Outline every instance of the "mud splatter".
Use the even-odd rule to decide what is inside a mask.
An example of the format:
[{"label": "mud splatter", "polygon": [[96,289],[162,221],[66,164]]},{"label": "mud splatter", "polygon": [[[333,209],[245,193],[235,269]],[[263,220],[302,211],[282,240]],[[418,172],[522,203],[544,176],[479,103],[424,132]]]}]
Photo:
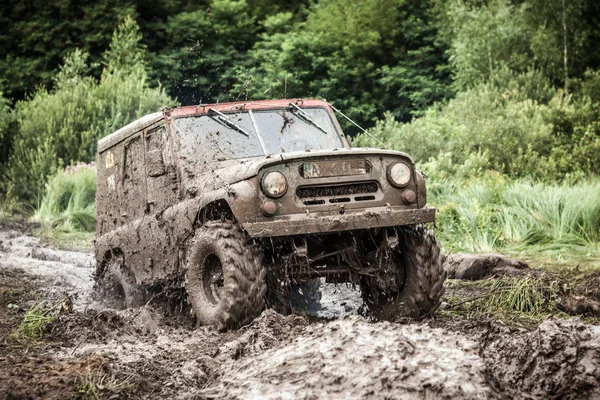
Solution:
[{"label": "mud splatter", "polygon": [[[161,399],[166,398],[358,398],[389,399],[455,398],[462,399],[510,398],[599,398],[600,327],[577,321],[546,321],[533,331],[500,328],[489,322],[457,318],[448,323],[443,319],[407,323],[371,322],[359,315],[362,304],[359,290],[349,285],[321,284],[321,306],[309,315],[282,315],[267,309],[249,325],[239,330],[220,333],[205,327],[194,329],[192,319],[186,315],[176,318],[151,305],[135,309],[115,310],[93,301],[91,275],[94,268],[87,254],[57,251],[18,231],[0,230],[0,331],[5,336],[0,342],[0,396],[60,398],[79,396],[95,384],[101,398]],[[6,336],[22,318],[27,307],[36,297],[54,299],[65,291],[80,293],[73,313],[61,316],[47,328],[42,342],[26,349],[6,340]],[[591,286],[580,294],[596,296]],[[6,308],[8,303],[19,303],[20,309]]]}]

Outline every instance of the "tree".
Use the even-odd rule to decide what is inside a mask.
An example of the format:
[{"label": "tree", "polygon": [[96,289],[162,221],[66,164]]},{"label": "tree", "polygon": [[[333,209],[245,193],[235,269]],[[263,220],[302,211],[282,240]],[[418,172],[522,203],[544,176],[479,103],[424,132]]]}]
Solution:
[{"label": "tree", "polygon": [[354,118],[365,122],[372,121],[388,109],[403,120],[407,120],[434,102],[448,98],[450,79],[443,50],[435,39],[436,30],[432,23],[428,9],[420,1],[378,0],[351,3],[341,0],[323,0],[311,6],[305,20],[296,21],[291,13],[282,13],[268,17],[263,24],[265,31],[250,53],[250,61],[237,69],[238,78],[234,93],[252,98],[292,96],[305,97],[310,96],[326,98],[345,110]]},{"label": "tree", "polygon": [[15,100],[21,100],[41,85],[50,88],[57,68],[65,56],[78,48],[90,54],[90,65],[95,76],[99,77],[101,69],[96,67],[101,60],[103,50],[109,45],[115,22],[129,15],[135,15],[135,8],[132,1],[101,0],[85,3],[73,0],[48,1],[34,0],[7,0],[0,3],[0,90],[4,90],[6,96]]},{"label": "tree", "polygon": [[245,0],[214,0],[202,8],[197,7],[174,14],[168,17],[166,22],[160,26],[160,36],[168,39],[169,45],[165,47],[159,46],[151,48],[154,52],[150,56],[154,79],[164,82],[169,93],[177,98],[184,104],[194,104],[221,101],[228,98],[233,79],[233,73],[236,66],[245,60],[246,53],[253,45],[257,31],[257,26]]},{"label": "tree", "polygon": [[41,87],[31,98],[17,103],[14,110],[15,118],[19,125],[14,138],[14,150],[9,159],[7,172],[11,194],[34,203],[38,201],[47,179],[61,164],[70,164],[80,161],[88,162],[94,159],[98,139],[143,115],[172,103],[162,88],[149,88],[145,64],[142,60],[144,55],[137,26],[133,19],[127,17],[114,34],[110,49],[105,52],[103,60],[104,67],[100,81],[89,74],[88,54],[78,49],[67,56],[57,76],[52,91]]}]

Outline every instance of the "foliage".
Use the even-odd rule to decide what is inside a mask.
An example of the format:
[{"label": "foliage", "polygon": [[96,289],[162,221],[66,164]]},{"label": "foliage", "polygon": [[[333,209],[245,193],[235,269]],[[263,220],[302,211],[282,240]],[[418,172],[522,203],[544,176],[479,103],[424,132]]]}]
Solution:
[{"label": "foliage", "polygon": [[560,85],[568,92],[570,79],[581,78],[587,68],[597,69],[600,65],[598,34],[600,4],[593,0],[564,1],[560,0],[490,0],[482,1],[460,0],[447,0],[433,3],[441,33],[439,38],[449,46],[449,53],[456,87],[462,90],[493,79],[500,67],[507,67],[521,73],[533,68],[541,71],[553,85]]},{"label": "foliage", "polygon": [[78,231],[94,232],[95,228],[96,206],[96,170],[94,165],[78,164],[60,171],[49,180],[39,207],[36,212],[34,218],[42,223],[44,227],[65,232]]},{"label": "foliage", "polygon": [[264,23],[265,31],[250,53],[251,62],[238,68],[238,80],[233,92],[242,98],[313,97],[327,98],[354,118],[364,121],[372,121],[386,109],[404,122],[436,101],[445,100],[449,95],[449,72],[443,67],[446,62],[443,50],[436,40],[436,29],[432,26],[430,15],[425,3],[411,0],[398,0],[370,1],[349,3],[341,0],[326,0],[312,4],[305,20],[295,21],[292,13],[282,13],[268,17]]},{"label": "foliage", "polygon": [[450,62],[453,68],[454,84],[461,90],[492,79],[496,71],[502,67],[508,67],[512,69],[521,69],[528,60],[528,47],[525,39],[526,27],[523,21],[525,17],[526,5],[516,6],[505,0],[495,0],[483,2],[479,5],[468,1],[445,1],[438,5],[438,11],[441,15],[440,22],[442,38],[449,43]]},{"label": "foliage", "polygon": [[157,28],[163,38],[168,38],[169,47],[153,55],[152,62],[155,72],[155,78],[165,83],[169,92],[187,104],[195,104],[221,101],[226,98],[232,84],[234,67],[245,60],[247,51],[251,48],[256,36],[257,26],[246,0],[214,0],[204,6],[185,9],[168,17],[165,23]]},{"label": "foliage", "polygon": [[48,176],[53,174],[62,163],[71,164],[77,161],[89,162],[95,158],[96,144],[98,139],[139,117],[152,111],[156,111],[171,102],[161,88],[149,88],[144,64],[139,62],[141,49],[135,23],[132,19],[126,19],[115,33],[113,42],[104,57],[105,68],[99,82],[86,74],[89,66],[86,62],[87,55],[78,49],[67,57],[56,78],[54,91],[40,89],[27,101],[18,102],[13,113],[20,127],[14,138],[14,150],[9,160],[7,171],[11,193],[32,203],[38,202]]},{"label": "foliage", "polygon": [[[4,97],[2,92],[0,92],[0,171],[3,171],[3,166],[6,162],[12,148],[12,131],[14,128],[12,111],[8,100]],[[2,177],[0,174],[0,180]]]},{"label": "foliage", "polygon": [[[551,90],[543,81],[536,83],[535,76],[531,73],[504,80],[504,86],[496,86],[502,82],[482,84],[459,94],[445,105],[428,109],[422,117],[406,124],[398,122],[388,113],[384,120],[378,122],[370,133],[393,149],[405,151],[423,163],[422,168],[436,179],[444,179],[451,176],[461,178],[480,176],[487,170],[494,170],[513,178],[526,177],[550,181],[557,179],[580,178],[600,170],[600,131],[598,123],[598,110],[588,97],[575,98],[555,91],[553,97],[546,104],[530,99],[534,97],[541,99],[548,98]],[[379,147],[378,142],[369,136],[361,133],[354,141],[357,146]]]},{"label": "foliage", "polygon": [[99,77],[101,71],[97,66],[103,58],[102,54],[111,41],[111,36],[116,24],[128,15],[135,15],[135,6],[133,1],[98,0],[93,2],[85,3],[74,0],[51,1],[47,2],[30,0],[5,0],[0,3],[0,72],[0,86],[9,97],[15,100],[23,100],[39,86],[51,87],[52,83],[58,67],[67,55],[78,49],[91,55],[90,62],[94,67],[94,76]]}]

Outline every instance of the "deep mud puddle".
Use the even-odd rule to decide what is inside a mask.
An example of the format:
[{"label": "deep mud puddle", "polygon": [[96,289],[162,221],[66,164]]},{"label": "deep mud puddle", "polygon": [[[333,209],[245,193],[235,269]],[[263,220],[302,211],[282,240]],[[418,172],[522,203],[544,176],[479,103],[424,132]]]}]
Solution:
[{"label": "deep mud puddle", "polygon": [[[282,316],[268,309],[251,324],[239,330],[222,333],[206,328],[193,329],[190,318],[171,318],[150,306],[129,310],[113,310],[93,301],[91,275],[94,260],[87,254],[57,251],[15,231],[0,233],[0,316],[2,320],[0,351],[0,398],[152,398],[197,398],[284,399],[347,398],[401,399],[570,398],[600,398],[600,328],[574,320],[560,321],[546,320],[536,331],[516,330],[468,321],[467,334],[456,327],[432,326],[431,321],[407,323],[372,322],[360,315],[361,297],[351,286],[322,285],[321,306],[315,316],[299,315]],[[23,317],[25,310],[41,295],[53,300],[65,294],[77,294],[72,313],[60,315],[48,328],[41,343],[27,346],[10,341],[10,333]],[[17,311],[6,306],[10,304],[20,303]]]}]

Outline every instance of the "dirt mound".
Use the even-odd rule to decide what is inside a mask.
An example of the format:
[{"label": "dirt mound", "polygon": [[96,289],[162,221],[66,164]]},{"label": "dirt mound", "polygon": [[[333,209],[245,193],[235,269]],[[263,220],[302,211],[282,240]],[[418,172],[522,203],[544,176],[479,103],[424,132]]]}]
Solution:
[{"label": "dirt mound", "polygon": [[220,379],[194,396],[213,398],[247,398],[264,399],[287,398],[404,398],[408,399],[437,398],[481,398],[490,393],[485,384],[482,360],[478,357],[478,344],[463,337],[423,325],[402,325],[383,323],[372,324],[357,316],[341,320],[308,326],[303,333],[284,345],[240,360],[231,360],[222,364],[219,370]]},{"label": "dirt mound", "polygon": [[600,380],[600,327],[583,324],[574,320],[562,321],[547,320],[541,324],[537,330],[528,333],[489,336],[484,340],[482,353],[491,382],[499,391],[512,398],[538,398],[542,399],[553,398],[573,399],[582,398],[600,398],[599,384]]},{"label": "dirt mound", "polygon": [[61,342],[63,346],[73,346],[78,343],[97,342],[104,343],[120,335],[138,333],[140,329],[128,323],[125,317],[117,312],[112,310],[87,310],[86,312],[61,315],[53,322],[48,327],[49,336],[47,338],[57,342]]},{"label": "dirt mound", "polygon": [[270,309],[267,309],[249,325],[243,328],[238,331],[238,337],[231,341],[226,343],[220,348],[220,352],[228,353],[231,358],[236,360],[245,357],[263,353],[265,351],[296,336],[306,328],[308,324],[308,320],[304,317],[292,315],[284,316]]},{"label": "dirt mound", "polygon": [[449,279],[457,279],[478,280],[490,275],[500,273],[505,273],[514,274],[521,270],[528,268],[527,264],[519,260],[514,259],[498,254],[461,254],[450,254],[445,257],[444,262],[444,269]]}]

